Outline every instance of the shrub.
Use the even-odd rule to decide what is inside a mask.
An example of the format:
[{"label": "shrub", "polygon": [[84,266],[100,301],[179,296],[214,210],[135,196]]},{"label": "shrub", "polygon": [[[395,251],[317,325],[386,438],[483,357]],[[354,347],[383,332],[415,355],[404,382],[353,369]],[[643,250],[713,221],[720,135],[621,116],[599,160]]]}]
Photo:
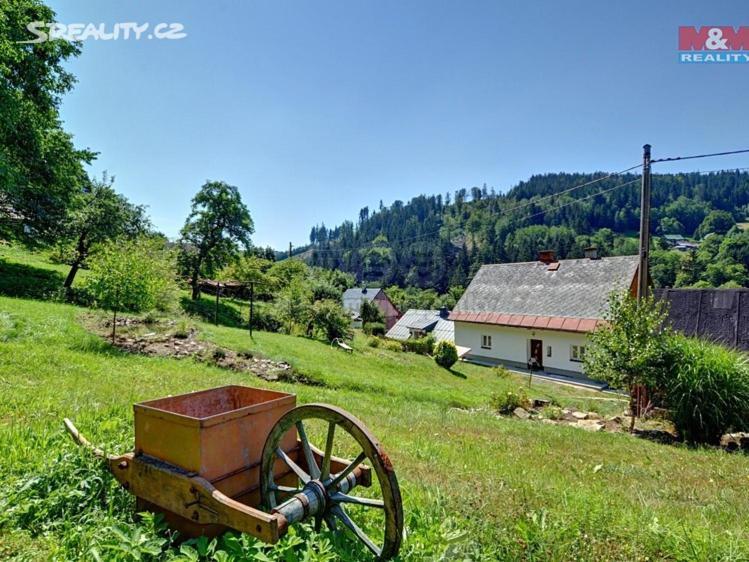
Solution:
[{"label": "shrub", "polygon": [[449,369],[458,361],[458,355],[456,347],[453,343],[446,341],[441,341],[434,347],[434,358],[437,364],[444,368]]},{"label": "shrub", "polygon": [[384,336],[386,332],[384,324],[380,322],[372,322],[364,324],[363,328],[365,332],[370,335],[377,336]]},{"label": "shrub", "polygon": [[518,407],[529,408],[530,404],[526,394],[522,389],[519,389],[515,392],[509,391],[505,394],[497,393],[492,394],[491,399],[491,408],[501,414],[510,414]]},{"label": "shrub", "polygon": [[718,345],[678,335],[670,337],[669,354],[670,371],[662,384],[666,394],[666,403],[677,431],[688,442],[718,444],[722,435],[729,431],[749,431],[749,369],[745,359],[741,354]]},{"label": "shrub", "polygon": [[375,348],[379,348],[382,341],[380,338],[376,337],[371,337],[367,339],[367,345],[370,347]]},{"label": "shrub", "polygon": [[493,372],[498,378],[505,379],[509,378],[511,373],[510,372],[507,368],[501,365],[498,365],[492,369]]},{"label": "shrub", "polygon": [[[669,332],[663,329],[664,322],[667,311],[665,301],[656,301],[653,297],[638,300],[626,293],[611,293],[609,300],[609,308],[605,315],[606,323],[595,330],[590,336],[584,357],[585,372],[588,377],[608,382],[612,387],[626,390],[631,396],[633,389],[642,386],[652,389],[657,383],[658,375],[664,371],[666,350]],[[639,412],[636,401],[630,400],[630,409],[632,416],[630,431],[634,429],[634,421]]]},{"label": "shrub", "polygon": [[402,342],[397,340],[383,339],[382,342],[382,347],[389,351],[400,352],[404,352],[404,347]]},{"label": "shrub", "polygon": [[351,335],[350,324],[350,317],[346,310],[336,301],[328,300],[322,300],[314,303],[311,315],[311,321],[316,331],[329,341],[339,338],[347,338]]},{"label": "shrub", "polygon": [[565,418],[564,413],[562,408],[558,406],[554,405],[549,405],[542,409],[543,416],[549,419],[554,420],[560,420]]},{"label": "shrub", "polygon": [[424,355],[428,355],[432,354],[435,342],[434,337],[430,335],[423,338],[413,339],[410,338],[402,342],[404,350]]}]

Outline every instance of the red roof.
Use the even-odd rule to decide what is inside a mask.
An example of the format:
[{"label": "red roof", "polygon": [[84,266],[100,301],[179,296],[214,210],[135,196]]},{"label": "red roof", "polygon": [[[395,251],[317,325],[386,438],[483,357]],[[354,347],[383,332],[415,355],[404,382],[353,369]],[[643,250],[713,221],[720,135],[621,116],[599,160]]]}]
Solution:
[{"label": "red roof", "polygon": [[600,319],[592,318],[558,317],[496,313],[479,313],[467,311],[453,311],[450,315],[449,320],[484,324],[509,326],[583,333],[593,332],[597,326],[604,323]]}]

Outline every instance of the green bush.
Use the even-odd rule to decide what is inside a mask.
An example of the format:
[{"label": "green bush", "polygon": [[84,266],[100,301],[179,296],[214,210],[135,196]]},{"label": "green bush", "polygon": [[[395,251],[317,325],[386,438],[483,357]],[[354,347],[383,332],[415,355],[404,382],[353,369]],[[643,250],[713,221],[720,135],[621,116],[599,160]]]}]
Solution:
[{"label": "green bush", "polygon": [[515,392],[509,391],[505,394],[499,393],[492,394],[491,399],[491,407],[497,412],[501,414],[511,414],[517,407],[528,408],[530,407],[530,403],[525,392],[521,389],[519,389]]},{"label": "green bush", "polygon": [[384,336],[386,332],[384,323],[379,322],[372,322],[364,324],[363,328],[364,332],[370,335],[377,336]]},{"label": "green bush", "polygon": [[433,336],[430,335],[423,338],[413,339],[410,338],[402,342],[404,350],[424,355],[431,355],[433,351],[435,340]]},{"label": "green bush", "polygon": [[401,341],[388,339],[381,339],[382,347],[389,351],[400,352],[404,351],[403,343]]},{"label": "green bush", "polygon": [[347,311],[341,306],[339,302],[331,300],[322,300],[314,303],[312,307],[311,320],[313,326],[316,332],[328,341],[331,341],[338,338],[347,338],[351,336],[350,321],[350,317]]},{"label": "green bush", "polygon": [[453,343],[446,341],[441,341],[434,347],[434,358],[437,364],[444,368],[449,369],[458,361],[458,355],[456,347]]},{"label": "green bush", "polygon": [[728,431],[749,431],[749,368],[743,355],[718,345],[678,335],[671,337],[668,351],[670,368],[662,385],[666,394],[666,403],[677,431],[688,442],[718,444],[722,435]]},{"label": "green bush", "polygon": [[493,373],[499,378],[501,379],[505,379],[509,378],[511,374],[509,370],[505,367],[502,365],[498,365],[492,369]]}]

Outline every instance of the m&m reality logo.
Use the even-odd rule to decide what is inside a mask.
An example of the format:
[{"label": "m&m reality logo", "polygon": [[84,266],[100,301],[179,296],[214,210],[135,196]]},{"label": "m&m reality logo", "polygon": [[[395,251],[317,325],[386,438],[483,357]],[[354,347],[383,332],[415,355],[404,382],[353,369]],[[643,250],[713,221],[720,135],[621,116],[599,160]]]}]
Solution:
[{"label": "m&m reality logo", "polygon": [[749,63],[749,26],[741,26],[737,28],[730,26],[702,26],[698,28],[693,26],[680,26],[679,31],[679,61],[683,63]]}]

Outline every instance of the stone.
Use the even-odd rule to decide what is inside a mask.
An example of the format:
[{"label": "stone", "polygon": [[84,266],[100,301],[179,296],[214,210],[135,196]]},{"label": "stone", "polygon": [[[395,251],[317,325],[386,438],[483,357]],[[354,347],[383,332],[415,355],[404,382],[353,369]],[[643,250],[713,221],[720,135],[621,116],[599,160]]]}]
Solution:
[{"label": "stone", "polygon": [[587,415],[587,419],[595,420],[599,420],[603,418],[598,413],[594,412],[588,412]]},{"label": "stone", "polygon": [[572,411],[572,416],[578,420],[584,420],[588,419],[588,413],[585,412],[575,411],[573,413]]},{"label": "stone", "polygon": [[533,398],[535,399],[532,399],[532,406],[535,408],[542,408],[551,405],[551,401],[546,399],[537,398]]},{"label": "stone", "polygon": [[579,420],[575,426],[587,431],[596,432],[602,431],[604,429],[604,425],[597,420],[589,420],[585,419],[583,420]]},{"label": "stone", "polygon": [[518,407],[513,411],[513,415],[518,418],[523,419],[528,419],[531,417],[530,413],[523,408],[522,407]]}]

